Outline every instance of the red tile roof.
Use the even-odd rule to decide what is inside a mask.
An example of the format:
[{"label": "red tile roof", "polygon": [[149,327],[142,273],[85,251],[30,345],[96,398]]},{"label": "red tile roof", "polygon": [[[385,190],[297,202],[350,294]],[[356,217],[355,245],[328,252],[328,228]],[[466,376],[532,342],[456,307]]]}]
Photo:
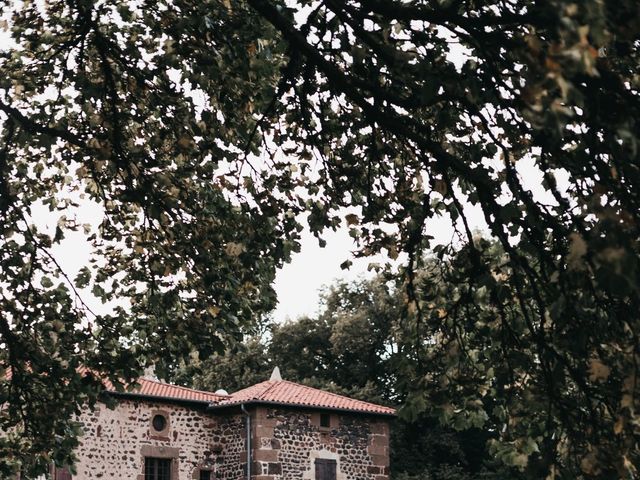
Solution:
[{"label": "red tile roof", "polygon": [[137,382],[141,386],[131,394],[152,397],[160,397],[164,398],[198,402],[217,403],[226,399],[226,396],[213,393],[165,383],[145,378],[141,378]]},{"label": "red tile roof", "polygon": [[244,403],[269,403],[285,405],[357,412],[373,414],[395,415],[395,409],[359,400],[354,399],[284,380],[269,380],[231,394],[228,398],[217,404],[221,406],[232,405]]},{"label": "red tile roof", "polygon": [[[225,407],[237,405],[244,403],[261,403],[356,412],[381,415],[395,415],[395,409],[359,400],[354,399],[284,380],[270,380],[249,387],[229,395],[221,395],[209,392],[169,384],[146,378],[140,378],[137,382],[140,386],[136,390],[129,392],[117,392],[109,382],[105,382],[106,391],[117,396],[155,398],[168,400],[205,403],[213,407]],[[5,379],[9,380],[11,376],[11,370],[5,372]]]},{"label": "red tile roof", "polygon": [[[118,392],[108,380],[103,380],[102,382],[107,393],[123,396],[131,396],[154,397],[164,399],[194,402],[200,402],[209,404],[221,402],[229,397],[213,393],[165,383],[147,378],[143,377],[137,380],[138,387],[131,391]],[[10,369],[5,371],[4,379],[11,380],[12,376],[12,372]],[[87,368],[83,367],[78,370],[83,375],[89,372]],[[0,382],[3,378],[4,377],[0,377]]]}]

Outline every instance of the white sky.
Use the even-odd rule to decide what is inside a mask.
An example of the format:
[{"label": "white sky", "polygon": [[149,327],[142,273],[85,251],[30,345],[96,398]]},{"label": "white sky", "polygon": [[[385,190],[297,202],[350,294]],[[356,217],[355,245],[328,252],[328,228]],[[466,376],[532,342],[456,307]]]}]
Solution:
[{"label": "white sky", "polygon": [[[337,280],[352,280],[371,277],[375,272],[367,270],[370,262],[385,261],[380,258],[370,258],[354,259],[350,252],[356,248],[353,238],[349,236],[347,228],[343,227],[335,232],[328,232],[322,236],[327,242],[325,247],[321,248],[313,235],[307,231],[302,234],[301,251],[293,256],[291,263],[286,265],[278,271],[274,286],[278,295],[279,303],[273,315],[274,320],[281,322],[290,319],[295,319],[303,315],[312,315],[318,311],[320,292],[322,287],[331,285]],[[447,219],[430,222],[432,226],[430,233],[436,240],[443,243],[451,239],[452,229]],[[353,263],[349,270],[341,270],[339,265],[349,258]]]}]

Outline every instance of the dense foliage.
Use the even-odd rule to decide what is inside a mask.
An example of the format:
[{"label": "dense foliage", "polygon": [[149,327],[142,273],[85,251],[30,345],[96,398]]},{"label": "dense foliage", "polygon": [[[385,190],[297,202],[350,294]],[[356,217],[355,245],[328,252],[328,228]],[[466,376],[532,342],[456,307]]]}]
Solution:
[{"label": "dense foliage", "polygon": [[[10,462],[45,469],[52,449],[58,452],[57,461],[64,462],[74,444],[70,416],[82,403],[94,401],[101,385],[96,378],[76,372],[81,365],[116,382],[136,377],[146,365],[156,364],[161,373],[166,360],[197,350],[207,356],[274,305],[275,298],[271,286],[275,269],[290,254],[294,223],[266,197],[246,201],[234,184],[241,180],[219,168],[222,160],[232,161],[231,145],[246,144],[255,125],[249,104],[260,110],[271,97],[279,72],[278,61],[266,62],[264,51],[257,55],[255,31],[238,28],[250,21],[267,36],[274,31],[253,12],[231,17],[226,8],[201,1],[169,8],[156,1],[133,13],[128,2],[52,2],[2,3],[14,46],[1,52],[0,109],[3,121],[0,157],[0,367],[12,368],[12,382],[0,383],[0,429],[17,433],[0,441],[0,475]],[[77,273],[65,271],[54,249],[76,230],[85,233],[92,247],[91,261]],[[42,205],[53,213],[55,228],[47,230],[34,219]],[[77,221],[88,204],[100,218],[82,225]],[[97,311],[86,304],[91,295],[114,307]],[[207,94],[203,107],[196,106],[190,93],[196,89]],[[275,46],[272,56],[281,57]]]},{"label": "dense foliage", "polygon": [[[2,28],[12,39],[1,53],[0,106],[0,367],[12,369],[12,380],[0,382],[0,428],[16,433],[0,440],[0,474],[14,464],[43,469],[53,451],[58,462],[67,460],[73,443],[71,413],[97,397],[99,380],[76,373],[80,364],[115,381],[133,378],[146,364],[157,363],[161,373],[175,359],[196,350],[205,356],[242,332],[275,303],[271,285],[275,269],[297,249],[302,211],[314,233],[347,223],[362,257],[381,253],[401,263],[401,301],[412,352],[396,372],[414,387],[406,399],[408,413],[437,408],[448,423],[482,426],[494,415],[503,426],[493,446],[496,457],[536,478],[606,478],[636,476],[638,429],[639,194],[640,166],[638,149],[640,8],[636,0],[535,1],[328,0],[287,4],[278,0],[186,0],[140,1],[49,0],[2,3]],[[74,214],[75,205],[89,202],[100,211],[100,223],[86,226],[94,260],[76,275],[65,272],[52,252],[74,230],[82,230]],[[430,231],[433,219],[444,219],[454,227],[460,251],[435,243]],[[498,246],[474,239],[471,211],[475,211]],[[55,228],[43,230],[33,218],[42,204],[58,217]],[[88,294],[116,304],[108,313],[91,312],[83,300]],[[423,252],[431,249],[445,260],[442,265],[425,265]],[[436,397],[426,385],[436,382],[442,389]],[[439,267],[421,278],[416,272]]]}]

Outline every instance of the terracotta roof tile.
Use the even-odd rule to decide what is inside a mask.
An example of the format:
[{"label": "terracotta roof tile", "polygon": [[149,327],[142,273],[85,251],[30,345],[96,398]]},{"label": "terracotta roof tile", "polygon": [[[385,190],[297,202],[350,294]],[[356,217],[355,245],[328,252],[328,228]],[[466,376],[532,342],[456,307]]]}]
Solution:
[{"label": "terracotta roof tile", "polygon": [[227,397],[210,392],[192,389],[180,386],[160,382],[145,378],[141,378],[136,382],[140,384],[140,388],[131,393],[135,394],[153,397],[161,397],[173,399],[212,403],[217,403],[226,399]]},{"label": "terracotta roof tile", "polygon": [[[243,403],[272,403],[292,406],[309,407],[358,412],[372,414],[395,415],[395,409],[335,394],[303,385],[284,380],[270,380],[249,387],[227,396],[165,383],[141,377],[137,382],[140,386],[136,390],[129,392],[117,392],[109,382],[104,382],[106,391],[118,395],[153,397],[194,402],[201,402],[220,407],[236,405]],[[5,371],[5,377],[8,381],[11,377],[11,371]]]},{"label": "terracotta roof tile", "polygon": [[359,400],[354,399],[284,380],[269,380],[231,394],[228,398],[221,401],[218,405],[229,405],[250,402],[260,402],[299,406],[333,409],[375,414],[395,415],[395,409]]},{"label": "terracotta roof tile", "polygon": [[[106,391],[118,395],[137,396],[154,397],[177,400],[199,402],[210,404],[219,402],[228,398],[227,396],[217,394],[213,393],[165,383],[143,377],[137,380],[139,387],[131,391],[117,392],[111,383],[107,380],[102,381]],[[4,377],[5,380],[10,380],[12,376],[11,370],[6,370]],[[88,372],[88,368],[82,367],[77,371],[83,375]]]}]

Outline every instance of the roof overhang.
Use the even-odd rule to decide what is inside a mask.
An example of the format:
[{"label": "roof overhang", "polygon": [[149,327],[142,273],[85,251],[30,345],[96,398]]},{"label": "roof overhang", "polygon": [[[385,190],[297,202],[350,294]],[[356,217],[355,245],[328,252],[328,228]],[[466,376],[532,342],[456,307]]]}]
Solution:
[{"label": "roof overhang", "polygon": [[188,399],[164,396],[149,395],[132,392],[121,392],[105,390],[102,394],[106,396],[131,400],[148,401],[153,401],[161,403],[166,403],[197,407],[206,409],[211,406],[211,402],[202,400]]},{"label": "roof overhang", "polygon": [[295,403],[281,402],[255,399],[253,400],[240,401],[218,404],[210,404],[207,410],[221,410],[236,407],[240,407],[241,405],[250,406],[257,406],[261,405],[285,407],[300,410],[315,410],[330,411],[357,414],[363,416],[377,416],[391,418],[396,418],[398,413],[384,412],[376,412],[353,409],[334,407],[329,407],[313,405],[306,405]]}]

